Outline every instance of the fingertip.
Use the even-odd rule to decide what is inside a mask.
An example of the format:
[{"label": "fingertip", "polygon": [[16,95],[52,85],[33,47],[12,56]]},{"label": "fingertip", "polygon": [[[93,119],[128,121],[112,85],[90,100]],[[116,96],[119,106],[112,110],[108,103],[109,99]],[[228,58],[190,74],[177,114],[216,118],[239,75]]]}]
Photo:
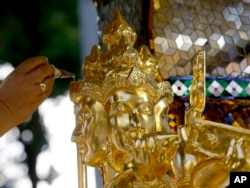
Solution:
[{"label": "fingertip", "polygon": [[41,65],[44,64],[48,64],[48,58],[44,56],[32,56],[34,57],[30,57],[23,61],[20,65],[25,67],[25,69],[30,70],[36,68],[36,67]]},{"label": "fingertip", "polygon": [[41,66],[43,64],[48,64],[49,62],[47,57],[45,56],[35,56],[34,58],[33,56],[31,60],[36,61],[37,61],[38,65],[40,62]]},{"label": "fingertip", "polygon": [[42,56],[45,60],[48,64],[49,62],[48,57],[44,56]]}]

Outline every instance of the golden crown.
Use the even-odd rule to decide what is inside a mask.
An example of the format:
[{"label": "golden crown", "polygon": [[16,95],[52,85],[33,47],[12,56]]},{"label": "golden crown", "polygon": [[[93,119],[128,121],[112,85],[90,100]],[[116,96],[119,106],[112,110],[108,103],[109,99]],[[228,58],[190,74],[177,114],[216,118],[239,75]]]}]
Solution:
[{"label": "golden crown", "polygon": [[129,25],[116,7],[115,9],[111,21],[106,27],[104,31],[103,42],[107,48],[107,52],[103,52],[95,45],[93,46],[90,54],[85,58],[82,71],[85,76],[83,80],[71,82],[70,85],[70,97],[73,102],[78,103],[82,97],[91,97],[101,102],[105,102],[110,94],[115,90],[121,88],[142,88],[148,91],[155,101],[164,96],[168,97],[169,104],[173,101],[173,95],[170,83],[162,80],[158,70],[157,60],[151,54],[147,46],[143,45],[142,46],[139,51],[133,47],[136,40],[136,33]]}]

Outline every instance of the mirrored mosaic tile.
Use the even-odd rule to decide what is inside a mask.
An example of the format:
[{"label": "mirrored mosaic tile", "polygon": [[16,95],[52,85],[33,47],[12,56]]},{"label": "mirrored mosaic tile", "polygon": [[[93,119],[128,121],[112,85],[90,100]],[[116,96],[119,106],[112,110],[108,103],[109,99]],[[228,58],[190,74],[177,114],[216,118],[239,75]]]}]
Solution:
[{"label": "mirrored mosaic tile", "polygon": [[215,81],[214,80],[208,88],[208,91],[214,95],[215,97],[219,97],[222,93],[224,90],[224,89],[220,84],[219,82]]},{"label": "mirrored mosaic tile", "polygon": [[246,93],[250,96],[250,82],[245,89]]},{"label": "mirrored mosaic tile", "polygon": [[235,97],[236,97],[243,91],[242,87],[238,85],[235,81],[231,81],[227,87],[225,88],[226,90],[227,91],[233,95]]},{"label": "mirrored mosaic tile", "polygon": [[174,82],[172,86],[172,89],[174,93],[178,96],[183,96],[187,90],[188,88],[184,85],[186,84],[184,84],[179,80],[178,80]]},{"label": "mirrored mosaic tile", "polygon": [[[168,70],[166,75],[166,69],[163,77],[166,79],[175,76],[187,76],[192,74],[191,66],[183,71],[176,71],[176,68],[181,64],[190,62],[198,50],[204,49],[207,53],[206,57],[207,63],[207,74],[211,76],[236,77],[241,76],[248,77],[250,73],[249,57],[250,47],[250,2],[245,0],[223,0],[190,0],[186,1],[178,0],[159,0],[155,2],[155,9],[153,17],[153,37],[156,48],[154,48],[155,54],[160,62],[160,71],[164,71],[163,64],[165,68],[170,64],[174,65]],[[160,37],[163,42],[159,43],[155,38]],[[168,57],[174,54],[179,57],[172,58]]]},{"label": "mirrored mosaic tile", "polygon": [[[209,98],[216,98],[218,97],[222,99],[238,99],[236,98],[244,99],[248,100],[250,97],[250,79],[240,78],[235,79],[229,78],[223,78],[207,77],[206,80],[206,97]],[[171,77],[171,78],[167,80],[171,83],[173,92],[176,97],[189,97],[190,91],[190,87],[192,83],[192,78],[193,77],[189,76],[187,77]]]}]

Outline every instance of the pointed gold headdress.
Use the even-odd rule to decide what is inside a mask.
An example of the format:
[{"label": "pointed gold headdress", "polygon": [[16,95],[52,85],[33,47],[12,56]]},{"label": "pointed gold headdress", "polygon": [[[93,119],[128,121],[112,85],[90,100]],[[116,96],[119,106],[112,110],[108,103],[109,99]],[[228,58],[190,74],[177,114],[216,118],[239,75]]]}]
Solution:
[{"label": "pointed gold headdress", "polygon": [[170,104],[173,100],[173,96],[169,82],[162,80],[158,70],[157,61],[151,54],[147,47],[144,44],[139,51],[133,47],[136,40],[136,34],[132,28],[128,24],[117,8],[116,7],[111,22],[106,27],[104,32],[103,41],[107,48],[106,52],[102,53],[96,45],[92,48],[90,55],[86,57],[83,66],[84,79],[76,82],[71,82],[70,87],[70,96],[72,101],[76,103],[83,97],[92,97],[104,103],[111,92],[119,88],[142,88],[148,91],[156,101],[163,96],[167,96]]}]

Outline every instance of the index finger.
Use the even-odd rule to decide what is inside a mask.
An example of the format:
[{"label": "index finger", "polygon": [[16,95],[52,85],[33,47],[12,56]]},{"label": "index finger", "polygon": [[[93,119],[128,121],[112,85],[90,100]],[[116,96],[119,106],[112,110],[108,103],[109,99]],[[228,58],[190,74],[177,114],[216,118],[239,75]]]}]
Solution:
[{"label": "index finger", "polygon": [[22,62],[16,69],[16,71],[23,73],[28,73],[40,66],[46,64],[48,64],[48,58],[43,56],[38,56],[34,57],[31,57]]}]

